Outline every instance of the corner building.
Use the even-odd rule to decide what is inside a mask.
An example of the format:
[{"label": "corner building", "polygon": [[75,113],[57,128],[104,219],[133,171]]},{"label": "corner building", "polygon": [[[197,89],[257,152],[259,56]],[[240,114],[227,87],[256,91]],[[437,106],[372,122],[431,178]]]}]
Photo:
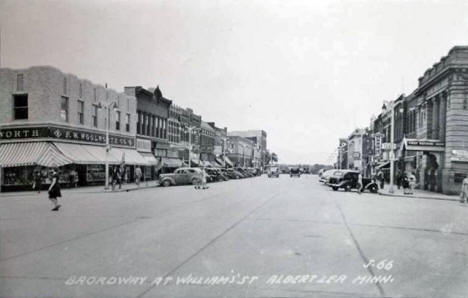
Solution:
[{"label": "corner building", "polygon": [[41,66],[24,69],[0,69],[0,154],[1,184],[2,190],[31,189],[33,182],[33,174],[41,173],[46,184],[50,182],[48,175],[49,169],[59,167],[60,183],[69,184],[73,173],[75,185],[103,184],[105,179],[104,165],[106,160],[106,131],[108,118],[110,150],[107,158],[110,165],[126,165],[126,180],[132,180],[135,165],[147,165],[147,160],[135,150],[136,118],[136,101],[134,97],[114,91],[49,66]]}]

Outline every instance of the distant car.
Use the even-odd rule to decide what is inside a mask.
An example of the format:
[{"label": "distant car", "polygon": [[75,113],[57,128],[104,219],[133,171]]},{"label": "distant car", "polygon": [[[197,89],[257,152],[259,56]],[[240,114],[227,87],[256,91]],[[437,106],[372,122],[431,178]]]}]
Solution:
[{"label": "distant car", "polygon": [[291,168],[290,171],[290,177],[300,177],[301,173],[299,168]]},{"label": "distant car", "polygon": [[279,178],[280,172],[279,168],[275,167],[270,167],[268,171],[268,176],[269,178],[274,177]]},{"label": "distant car", "polygon": [[[349,191],[353,189],[357,189],[358,185],[358,180],[359,172],[350,170],[343,170],[337,175],[330,177],[329,181],[329,185],[332,189],[336,191],[340,189],[344,189],[345,191]],[[367,178],[363,177],[362,179],[363,187],[364,187],[363,191],[368,190],[373,193],[377,193],[378,187],[376,183],[371,178]]]},{"label": "distant car", "polygon": [[171,174],[161,174],[159,180],[160,185],[167,187],[172,185],[197,184],[201,182],[202,178],[202,170],[199,168],[178,168]]},{"label": "distant car", "polygon": [[212,182],[221,181],[226,181],[230,179],[226,177],[226,176],[221,173],[221,171],[215,168],[206,168],[205,170],[209,176],[210,175],[212,178]]}]

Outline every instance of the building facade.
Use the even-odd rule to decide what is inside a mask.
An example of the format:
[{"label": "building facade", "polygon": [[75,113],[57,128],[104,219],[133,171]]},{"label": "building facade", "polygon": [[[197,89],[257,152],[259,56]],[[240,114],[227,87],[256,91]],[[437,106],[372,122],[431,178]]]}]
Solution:
[{"label": "building facade", "polygon": [[[132,179],[134,165],[145,165],[148,161],[136,151],[136,99],[124,93],[119,93],[70,74],[66,74],[55,68],[47,66],[41,66],[24,69],[0,69],[0,166],[2,170],[1,181],[2,188],[7,190],[28,187],[32,184],[32,176],[39,173],[47,180],[47,168],[60,167],[60,182],[64,183],[70,179],[81,185],[104,183],[105,179],[104,165],[106,160],[112,165],[125,164],[129,166],[126,179]],[[109,131],[109,146],[106,154],[106,131]]]},{"label": "building facade", "polygon": [[228,151],[227,155],[234,165],[240,167],[249,167],[253,166],[253,152],[255,144],[252,140],[238,136],[231,136],[229,131],[228,134]]},{"label": "building facade", "polygon": [[253,166],[258,167],[264,167],[268,163],[267,160],[267,133],[263,130],[248,130],[244,131],[230,131],[229,134],[231,136],[237,136],[249,139],[256,145],[254,148],[255,152],[252,153],[253,157]]},{"label": "building facade", "polygon": [[[143,143],[150,144],[151,152],[157,160],[157,164],[145,169],[144,174],[147,179],[155,179],[162,168],[171,168],[173,164],[171,160],[170,151],[168,131],[168,125],[169,111],[172,101],[164,97],[159,87],[152,89],[146,89],[140,86],[125,87],[125,93],[135,97],[137,102],[137,114],[136,133],[139,143]],[[175,167],[180,166],[180,164],[174,166]],[[149,147],[146,144],[145,148]]]}]

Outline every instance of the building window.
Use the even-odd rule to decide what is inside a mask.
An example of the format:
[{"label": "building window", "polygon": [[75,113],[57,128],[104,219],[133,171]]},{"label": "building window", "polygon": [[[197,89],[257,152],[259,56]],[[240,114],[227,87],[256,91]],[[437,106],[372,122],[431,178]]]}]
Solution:
[{"label": "building window", "polygon": [[61,98],[61,102],[60,109],[61,107],[60,113],[60,117],[63,121],[68,122],[69,118],[68,117],[68,97],[62,96]]},{"label": "building window", "polygon": [[64,77],[63,82],[63,94],[67,94],[67,79],[68,78]]},{"label": "building window", "polygon": [[126,115],[125,124],[125,128],[126,132],[130,132],[130,114],[127,113]]},{"label": "building window", "polygon": [[116,130],[120,130],[121,113],[120,111],[116,111],[116,119],[115,126]]},{"label": "building window", "polygon": [[78,116],[79,124],[84,124],[84,102],[80,100],[78,102]]},{"label": "building window", "polygon": [[17,74],[17,91],[24,91],[24,75],[22,74]]},{"label": "building window", "polygon": [[79,97],[82,98],[83,96],[83,91],[82,84],[80,81],[79,86]]},{"label": "building window", "polygon": [[17,120],[28,119],[28,95],[26,94],[19,94],[17,95],[13,95],[14,107],[14,119]]},{"label": "building window", "polygon": [[140,134],[141,132],[141,112],[138,111],[137,114],[137,134]]},{"label": "building window", "polygon": [[93,121],[93,125],[94,127],[98,127],[98,106],[96,105],[93,106],[94,109],[92,117]]}]

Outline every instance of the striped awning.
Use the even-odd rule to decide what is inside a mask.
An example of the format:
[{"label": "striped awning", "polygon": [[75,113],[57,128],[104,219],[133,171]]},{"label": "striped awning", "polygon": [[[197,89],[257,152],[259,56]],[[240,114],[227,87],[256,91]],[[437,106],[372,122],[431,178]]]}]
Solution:
[{"label": "striped awning", "polygon": [[147,162],[147,165],[151,166],[155,166],[159,164],[159,162],[152,153],[148,153],[142,152],[140,153]]},{"label": "striped awning", "polygon": [[233,167],[233,163],[232,162],[229,158],[230,157],[224,156],[224,160],[228,166],[229,165],[231,167]]},{"label": "striped awning", "polygon": [[220,157],[216,157],[216,161],[221,167],[225,167],[226,165],[225,161],[223,159],[221,155]]},{"label": "striped awning", "polygon": [[0,144],[0,167],[11,167],[30,166],[37,165],[47,167],[57,167],[73,163],[73,161],[65,156],[50,142],[23,142],[19,143]]}]

